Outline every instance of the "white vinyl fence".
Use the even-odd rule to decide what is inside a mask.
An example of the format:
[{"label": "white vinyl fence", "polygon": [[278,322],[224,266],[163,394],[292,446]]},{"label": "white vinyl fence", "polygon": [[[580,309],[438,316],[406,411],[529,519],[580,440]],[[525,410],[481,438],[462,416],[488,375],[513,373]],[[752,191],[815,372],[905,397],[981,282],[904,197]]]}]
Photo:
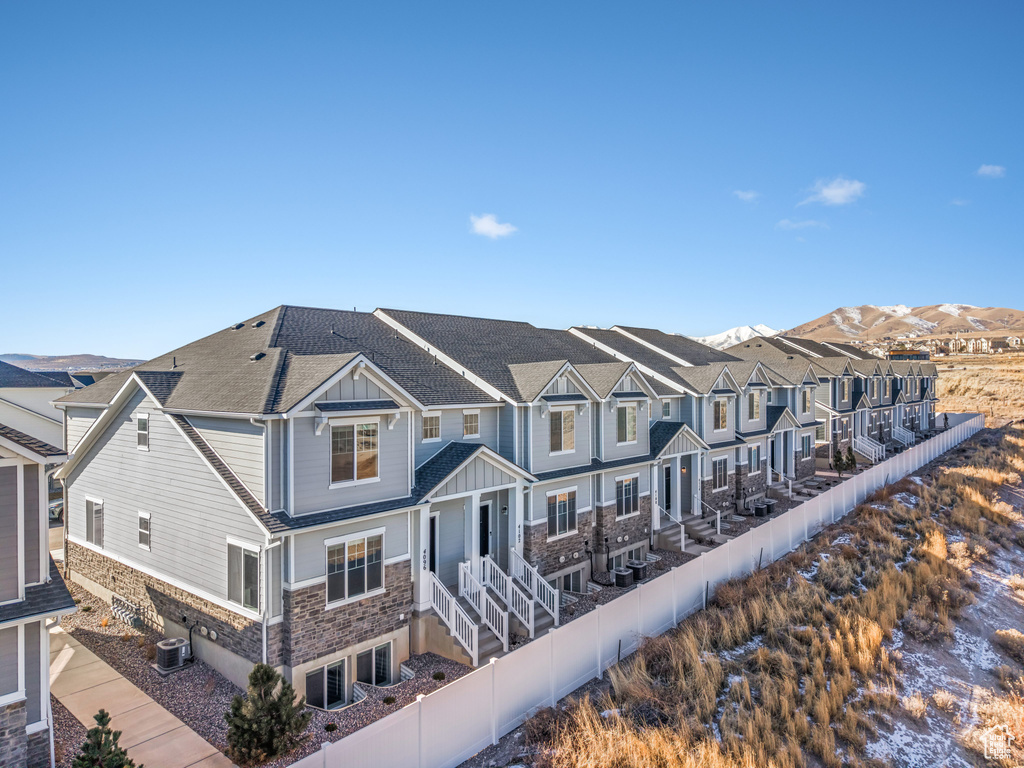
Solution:
[{"label": "white vinyl fence", "polygon": [[552,705],[637,649],[642,637],[660,635],[702,607],[719,583],[746,574],[788,553],[825,527],[849,512],[877,489],[910,474],[983,428],[984,415],[950,414],[950,429],[924,441],[685,564],[659,576],[510,653],[393,713],[293,764],[297,768],[453,768],[522,724],[536,709]]}]

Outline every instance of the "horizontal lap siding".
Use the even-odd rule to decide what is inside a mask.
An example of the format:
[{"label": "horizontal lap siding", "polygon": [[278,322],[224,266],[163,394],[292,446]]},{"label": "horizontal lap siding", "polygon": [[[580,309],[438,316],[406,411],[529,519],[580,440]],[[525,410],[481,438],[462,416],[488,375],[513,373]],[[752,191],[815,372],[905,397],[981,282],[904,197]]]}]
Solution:
[{"label": "horizontal lap siding", "polygon": [[19,668],[18,645],[18,630],[16,626],[0,628],[0,696],[15,692],[18,688],[18,672]]},{"label": "horizontal lap siding", "polygon": [[560,479],[534,485],[531,489],[532,502],[531,507],[531,521],[546,520],[547,516],[547,494],[551,492],[576,487],[576,507],[578,511],[591,507],[591,492],[592,480],[590,474]]},{"label": "horizontal lap siding", "polygon": [[435,505],[432,509],[441,509],[439,524],[438,557],[440,565],[438,577],[446,586],[458,583],[458,564],[468,559],[466,548],[466,525],[464,500],[457,500]]},{"label": "horizontal lap siding", "polygon": [[[639,490],[640,494],[648,493],[650,489],[650,465],[640,465],[633,467],[626,467],[616,470],[609,470],[603,473],[603,485],[604,493],[603,504],[607,505],[616,502],[616,477],[639,475]],[[602,500],[598,498],[597,503],[601,504]]]},{"label": "horizontal lap siding", "polygon": [[514,420],[515,406],[510,404],[506,404],[498,410],[499,428],[498,452],[510,461],[514,460],[514,448],[516,437]]},{"label": "horizontal lap siding", "polygon": [[[255,522],[167,418],[143,403],[143,393],[137,393],[87,454],[68,480],[69,526],[71,535],[84,541],[86,496],[104,501],[104,550],[162,575],[226,599],[227,535],[259,545],[265,538]],[[134,416],[138,412],[150,412],[150,451],[139,451],[136,446],[136,424]],[[138,511],[151,513],[151,552],[138,547]]]},{"label": "horizontal lap siding", "polygon": [[295,476],[295,514],[341,508],[394,498],[403,498],[409,494],[409,418],[401,418],[389,431],[387,415],[380,418],[378,433],[378,481],[330,489],[331,431],[328,425],[316,436],[313,419],[296,419],[294,428],[295,454],[294,468]]},{"label": "horizontal lap siding", "polygon": [[[481,443],[498,452],[498,408],[481,408],[479,414],[480,438],[463,439],[463,409],[453,409],[430,411],[441,416],[440,423],[441,431],[440,440],[431,442],[422,442],[422,416],[419,412],[415,416],[415,426],[413,436],[415,448],[415,462],[418,467],[451,442],[462,442]],[[504,441],[506,426],[502,424],[502,437]]]},{"label": "horizontal lap siding", "polygon": [[24,512],[25,562],[25,584],[39,583],[40,579],[40,532],[41,518],[39,484],[39,475],[40,467],[36,463],[24,466],[24,496],[25,508]]},{"label": "horizontal lap siding", "polygon": [[239,479],[262,504],[265,500],[265,490],[264,475],[265,471],[263,429],[254,425],[247,420],[225,419],[206,417],[189,417],[192,424]]},{"label": "horizontal lap siding", "polygon": [[326,572],[326,540],[338,537],[385,527],[384,558],[391,559],[409,554],[408,512],[383,517],[364,520],[303,533],[298,533],[294,535],[295,578],[296,582],[324,576]]},{"label": "horizontal lap siding", "polygon": [[25,673],[27,724],[33,724],[43,719],[41,704],[41,660],[40,656],[41,648],[41,622],[33,622],[25,625]]},{"label": "horizontal lap siding", "polygon": [[67,436],[67,450],[72,451],[82,437],[103,411],[99,409],[89,409],[68,407],[65,411],[65,421]]},{"label": "horizontal lap siding", "polygon": [[16,466],[0,467],[0,601],[16,599],[20,596],[18,584],[18,533],[19,527],[17,523],[18,508],[17,497],[17,473],[20,468]]},{"label": "horizontal lap siding", "polygon": [[606,404],[602,404],[600,411],[603,421],[604,443],[604,460],[608,461],[649,454],[649,406],[644,400],[637,403],[637,443],[628,445],[617,446],[617,408],[614,404],[610,411]]},{"label": "horizontal lap siding", "polygon": [[[576,412],[574,417],[575,435],[575,450],[571,453],[562,454],[553,456],[549,455],[550,449],[550,412],[541,418],[539,409],[532,410],[533,426],[532,434],[533,454],[533,472],[538,473],[588,464],[591,456],[591,420],[590,409],[596,406],[588,404],[582,415]],[[640,421],[645,421],[642,414],[638,412],[638,438],[641,431]]]}]

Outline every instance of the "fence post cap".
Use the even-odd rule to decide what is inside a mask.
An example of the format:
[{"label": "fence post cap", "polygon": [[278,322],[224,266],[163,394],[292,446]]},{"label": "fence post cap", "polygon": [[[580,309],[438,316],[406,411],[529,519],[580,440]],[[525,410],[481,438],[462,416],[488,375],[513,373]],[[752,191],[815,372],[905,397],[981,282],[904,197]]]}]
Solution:
[{"label": "fence post cap", "polygon": [[418,694],[415,701],[420,702],[424,699],[426,695],[424,694]]},{"label": "fence post cap", "polygon": [[494,665],[498,662],[498,658],[496,657],[491,657],[489,660],[489,664],[493,666]]}]

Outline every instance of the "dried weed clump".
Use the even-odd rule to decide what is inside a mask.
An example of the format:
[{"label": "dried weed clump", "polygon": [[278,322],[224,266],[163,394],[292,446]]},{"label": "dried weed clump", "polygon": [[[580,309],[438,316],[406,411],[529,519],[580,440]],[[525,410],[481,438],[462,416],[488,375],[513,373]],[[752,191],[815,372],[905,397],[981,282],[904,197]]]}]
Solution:
[{"label": "dried weed clump", "polygon": [[[1004,543],[988,536],[994,530],[1018,525],[1009,513],[991,500],[995,489],[1017,475],[1015,461],[1024,457],[1021,428],[1010,426],[997,446],[970,449],[959,455],[960,465],[940,471],[930,486],[903,481],[883,490],[804,547],[748,576],[720,585],[707,609],[684,620],[674,631],[645,641],[634,656],[608,672],[613,686],[606,702],[576,701],[556,718],[550,712],[526,728],[530,739],[544,746],[542,764],[551,768],[594,768],[607,766],[732,768],[866,765],[863,748],[879,720],[899,706],[918,718],[924,716],[929,700],[918,692],[899,696],[900,653],[887,651],[883,643],[898,624],[922,638],[948,638],[960,611],[973,600],[970,564]],[[941,711],[956,706],[951,693],[936,691],[932,699]],[[809,579],[800,574],[816,563],[818,571]],[[601,709],[615,709],[616,717],[601,717]],[[960,540],[951,543],[945,534],[952,530]],[[1018,642],[1024,663],[1024,635]],[[1003,643],[1018,643],[1009,633]]]}]

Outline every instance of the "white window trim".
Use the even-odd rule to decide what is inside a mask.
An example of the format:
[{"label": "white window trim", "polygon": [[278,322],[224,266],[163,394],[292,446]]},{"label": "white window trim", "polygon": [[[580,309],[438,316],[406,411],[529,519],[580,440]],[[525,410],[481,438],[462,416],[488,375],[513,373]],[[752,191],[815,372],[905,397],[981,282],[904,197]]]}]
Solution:
[{"label": "white window trim", "polygon": [[[421,426],[420,430],[421,438],[420,437],[421,443],[432,443],[441,441],[441,413],[437,412],[423,412],[421,415]],[[438,437],[434,438],[426,438],[422,437],[423,433],[423,422],[429,418],[438,418]]]},{"label": "white window trim", "polygon": [[[729,421],[728,414],[728,407],[726,402],[724,401],[717,400],[712,403],[712,422],[713,432],[724,432],[728,431],[728,425]],[[714,427],[716,420],[715,415],[716,405],[720,402],[722,402],[725,413],[725,426],[720,428]]]},{"label": "white window trim", "polygon": [[[640,429],[640,413],[638,403],[625,403],[616,406],[616,423],[615,427],[616,435],[616,446],[629,446],[638,444]],[[621,442],[618,441],[617,426],[618,422],[617,415],[619,408],[627,409],[632,407],[636,413],[634,420],[637,438],[633,440],[629,440]],[[628,419],[627,426],[628,428]]]},{"label": "white window trim", "polygon": [[[462,439],[472,439],[480,437],[480,421],[479,417],[480,413],[480,409],[463,409],[463,434]],[[465,434],[465,416],[477,414],[477,432],[474,434]]]},{"label": "white window trim", "polygon": [[[347,417],[329,420],[329,427],[346,426],[355,426],[367,424],[377,424],[377,433],[378,445],[377,450],[378,460],[377,477],[334,482],[330,480],[332,470],[331,463],[333,455],[332,440],[330,429],[328,431],[328,474],[329,478],[328,489],[334,490],[379,482],[381,481],[380,472],[380,440],[382,432],[380,428],[380,416],[372,416],[368,417]],[[353,450],[353,456],[357,455],[358,451]]]},{"label": "white window trim", "polygon": [[[641,493],[639,483],[640,473],[631,473],[614,477],[614,482],[616,483],[632,479],[636,479],[637,489],[637,503],[638,507],[637,511],[628,513],[618,516],[616,508],[616,521],[628,519],[642,514],[639,504],[639,500],[644,495],[650,495]],[[617,494],[613,494],[613,502],[617,507]]]},{"label": "white window trim", "polygon": [[[728,490],[729,486],[728,478],[730,474],[734,474],[734,471],[730,472],[728,468],[728,456],[724,456],[719,458],[711,459],[711,469],[712,493],[716,493]],[[726,469],[725,478],[725,484],[719,488],[715,488],[714,485],[716,476],[715,465],[719,462],[725,462]]]},{"label": "white window trim", "polygon": [[[150,543],[149,545],[143,545],[140,541],[138,544],[139,548],[147,551],[151,551],[152,536],[151,521],[151,513],[142,511],[138,511],[138,520],[146,519],[150,524],[147,532],[149,537]],[[137,532],[141,532],[141,525]]]},{"label": "white window trim", "polygon": [[[662,419],[671,417],[671,400],[667,400],[662,402]],[[666,406],[668,409],[668,414],[665,413]]]},{"label": "white window trim", "polygon": [[[547,499],[553,496],[557,496],[566,493],[575,493],[577,498],[579,497],[578,486],[573,486],[545,492],[545,502],[544,515],[540,522],[546,524],[548,523],[547,512]],[[549,542],[579,534],[579,517],[581,513],[589,512],[589,507],[583,510],[576,508],[576,527],[563,533],[552,536],[548,536],[546,540]]]},{"label": "white window trim", "polygon": [[[150,433],[151,423],[150,414],[146,413],[135,414],[136,424],[136,444],[137,450],[149,452],[150,450],[149,444],[151,439],[151,431]],[[140,432],[138,428],[138,424],[141,420],[146,422],[146,446],[138,445],[138,435]]]},{"label": "white window trim", "polygon": [[576,433],[575,405],[557,406],[549,408],[549,439],[548,443],[550,447],[550,413],[557,412],[563,412],[572,411],[574,416],[573,425],[573,443],[574,447],[571,449],[565,449],[553,452],[549,450],[548,455],[551,457],[573,454],[576,452],[576,443],[575,439]]},{"label": "white window trim", "polygon": [[[325,570],[323,579],[325,586],[325,610],[330,610],[384,594],[387,590],[385,569],[387,564],[385,553],[386,539],[385,526],[355,533],[350,533],[324,540]],[[381,538],[382,587],[372,591],[368,591],[356,596],[348,596],[341,600],[327,601],[327,590],[326,586],[327,578],[326,565],[327,551],[328,547],[337,546],[355,540],[364,540],[380,534]]]},{"label": "white window trim", "polygon": [[103,508],[104,524],[104,539],[105,537],[105,502],[101,499],[85,495],[84,500],[86,502],[85,515],[85,535],[83,536],[84,540],[99,551],[104,551],[104,544],[97,544],[88,541],[88,510],[87,508],[88,502],[92,502],[94,505],[98,504]]}]

